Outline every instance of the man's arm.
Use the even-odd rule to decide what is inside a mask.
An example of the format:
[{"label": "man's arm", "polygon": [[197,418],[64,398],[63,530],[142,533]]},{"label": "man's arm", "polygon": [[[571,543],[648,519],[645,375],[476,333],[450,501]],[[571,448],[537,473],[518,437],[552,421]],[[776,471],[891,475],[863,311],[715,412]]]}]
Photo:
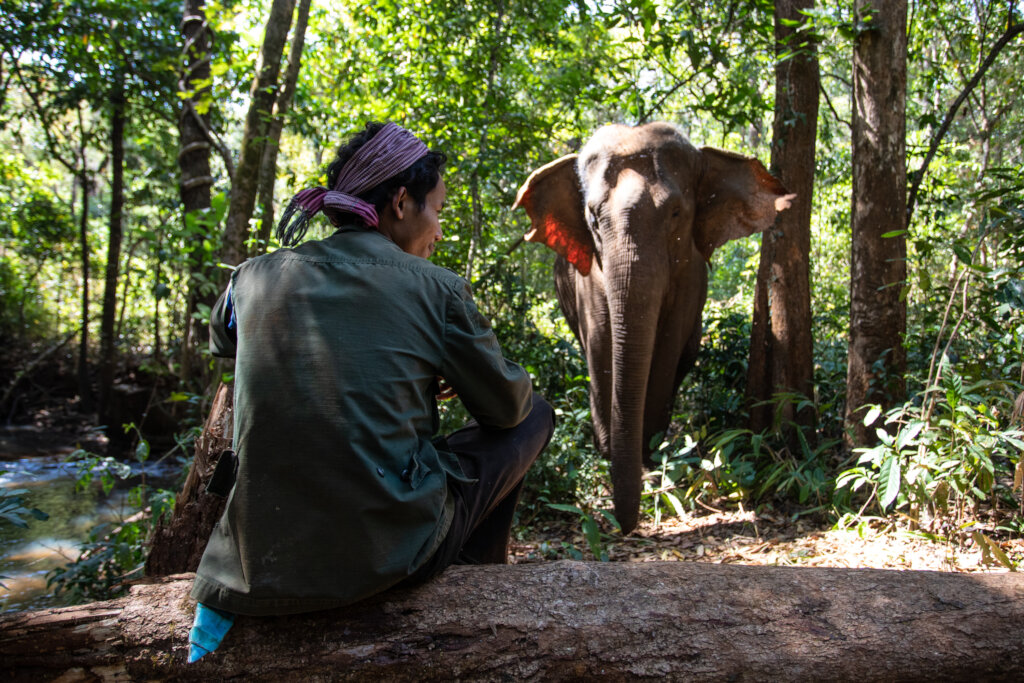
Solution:
[{"label": "man's arm", "polygon": [[529,374],[518,365],[504,358],[489,322],[478,310],[467,285],[464,290],[452,298],[448,307],[446,323],[445,356],[440,373],[459,396],[469,412],[480,424],[500,428],[509,428],[517,425],[530,413],[532,386]]},{"label": "man's arm", "polygon": [[209,328],[210,335],[209,348],[212,354],[219,357],[232,358],[236,356],[237,336],[237,325],[235,320],[232,296],[232,285],[229,284],[228,288],[223,292],[211,310]]}]

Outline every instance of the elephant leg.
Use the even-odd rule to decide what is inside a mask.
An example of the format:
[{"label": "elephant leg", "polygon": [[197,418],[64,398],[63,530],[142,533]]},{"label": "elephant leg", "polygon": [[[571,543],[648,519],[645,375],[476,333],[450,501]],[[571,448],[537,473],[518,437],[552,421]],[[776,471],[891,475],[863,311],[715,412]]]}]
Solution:
[{"label": "elephant leg", "polygon": [[588,277],[581,276],[560,257],[556,263],[556,285],[564,314],[580,342],[586,358],[590,379],[590,388],[589,392],[595,444],[602,455],[607,458],[611,451],[610,434],[612,407],[612,342],[610,329],[608,304],[603,284],[603,272],[595,266]]}]

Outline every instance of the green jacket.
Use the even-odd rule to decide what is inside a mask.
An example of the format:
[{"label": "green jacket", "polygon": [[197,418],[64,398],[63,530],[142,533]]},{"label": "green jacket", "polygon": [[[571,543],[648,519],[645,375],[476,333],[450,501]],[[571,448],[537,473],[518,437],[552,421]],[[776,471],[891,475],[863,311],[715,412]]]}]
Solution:
[{"label": "green jacket", "polygon": [[379,232],[345,227],[331,237],[249,260],[233,273],[229,299],[223,295],[211,315],[211,349],[216,356],[235,356],[234,446],[239,458],[237,479],[219,524],[215,527],[199,567],[192,594],[199,602],[235,613],[257,615],[294,613],[344,605],[380,592],[407,577],[432,555],[450,526],[453,507],[447,480],[466,478],[453,454],[436,450],[430,439],[438,431],[437,376],[448,380],[472,416],[483,425],[505,428],[518,424],[530,412],[531,380],[521,367],[504,359],[488,321],[477,311],[467,282],[449,271],[406,253]]}]

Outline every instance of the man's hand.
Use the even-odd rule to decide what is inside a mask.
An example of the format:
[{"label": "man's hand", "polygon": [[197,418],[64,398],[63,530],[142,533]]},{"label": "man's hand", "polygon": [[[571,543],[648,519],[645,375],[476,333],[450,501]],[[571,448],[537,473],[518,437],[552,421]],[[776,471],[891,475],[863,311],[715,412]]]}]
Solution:
[{"label": "man's hand", "polygon": [[445,379],[441,377],[437,377],[438,387],[438,392],[436,396],[436,400],[448,400],[457,397],[457,393]]}]

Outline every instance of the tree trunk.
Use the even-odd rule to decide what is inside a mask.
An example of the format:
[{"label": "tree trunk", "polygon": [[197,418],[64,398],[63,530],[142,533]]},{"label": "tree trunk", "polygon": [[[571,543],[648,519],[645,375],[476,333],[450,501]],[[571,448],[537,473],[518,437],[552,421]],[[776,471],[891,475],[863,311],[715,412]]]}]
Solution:
[{"label": "tree trunk", "polygon": [[231,195],[221,252],[221,260],[230,265],[239,265],[246,257],[245,244],[249,229],[249,221],[253,213],[259,176],[259,170],[277,91],[281,60],[290,27],[295,0],[273,0],[266,25],[257,74],[253,81],[250,96],[251,101],[245,123],[238,165],[232,178]]},{"label": "tree trunk", "polygon": [[121,433],[121,425],[110,424],[111,415],[109,410],[110,396],[115,374],[116,355],[115,322],[117,307],[117,289],[123,232],[124,174],[125,96],[124,75],[119,73],[114,78],[110,99],[112,109],[110,138],[111,148],[111,189],[108,244],[104,296],[101,320],[99,382],[99,421],[107,426],[107,434],[113,442],[120,440],[113,438]]},{"label": "tree trunk", "polygon": [[[209,114],[200,114],[196,104],[209,96],[210,87],[199,89],[193,96],[183,101],[179,116],[180,150],[178,156],[180,175],[180,191],[185,218],[210,208],[213,179],[210,165],[211,145],[205,132],[209,127]],[[186,247],[189,251],[189,288],[185,320],[184,341],[181,348],[180,377],[189,387],[200,356],[200,347],[208,342],[208,332],[205,325],[193,315],[201,302],[212,308],[217,293],[209,282],[214,279],[213,266],[208,261],[201,236],[186,239]],[[181,30],[185,46],[183,52],[183,76],[177,87],[182,92],[192,91],[194,83],[208,82],[211,76],[211,31],[205,16],[204,0],[185,0]]]},{"label": "tree trunk", "polygon": [[146,575],[151,577],[196,571],[212,530],[222,513],[225,500],[205,492],[205,487],[210,478],[222,452],[231,447],[233,430],[233,389],[231,385],[220,384],[202,433],[196,440],[195,456],[181,493],[177,496],[173,514],[168,524],[160,523],[155,530],[145,568]]},{"label": "tree trunk", "polygon": [[[470,193],[472,212],[472,227],[466,261],[464,276],[467,281],[472,281],[474,262],[481,247],[483,224],[483,212],[480,194],[480,170],[487,152],[490,125],[486,120],[483,124],[477,153],[470,179]],[[480,101],[485,103],[490,99],[499,67],[504,38],[506,16],[506,9],[504,0],[499,0],[495,9],[496,13],[492,21],[490,33],[493,41],[490,51],[486,83]]]},{"label": "tree trunk", "polygon": [[[773,426],[774,405],[757,405],[771,399],[777,393],[814,398],[809,257],[819,90],[819,72],[813,35],[785,23],[804,20],[801,12],[813,8],[814,0],[781,0],[775,4],[776,71],[776,93],[771,167],[773,173],[796,198],[789,210],[778,214],[774,227],[763,233],[760,263],[756,289],[747,388],[751,430],[758,432]],[[813,434],[816,418],[813,408],[809,406],[797,412],[795,400],[786,400],[782,407],[783,426],[787,423],[811,427],[807,434]]]},{"label": "tree trunk", "polygon": [[290,47],[288,62],[281,90],[276,102],[274,116],[271,120],[259,173],[259,204],[261,208],[261,219],[258,242],[252,251],[254,256],[266,251],[273,228],[274,218],[274,211],[273,207],[277,160],[285,116],[292,103],[300,69],[311,0],[300,0],[296,18],[295,30]]},{"label": "tree trunk", "polygon": [[102,603],[0,617],[0,671],[17,680],[94,680],[248,680],[255,681],[372,680],[400,681],[613,680],[655,679],[731,681],[907,681],[1021,680],[1024,672],[1024,577],[1018,574],[961,574],[911,571],[744,566],[695,563],[560,563],[453,567],[419,588],[392,591],[346,608],[289,617],[238,619],[218,650],[192,666],[184,663],[194,604],[187,596],[191,583],[187,576],[133,588],[129,597]]},{"label": "tree trunk", "polygon": [[77,368],[77,374],[79,397],[79,410],[83,413],[91,413],[94,407],[88,368],[88,351],[90,260],[88,233],[89,202],[90,182],[87,165],[85,160],[83,143],[82,159],[83,163],[78,180],[82,191],[82,202],[79,226],[79,245],[81,252],[82,280],[81,309],[81,330]]},{"label": "tree trunk", "polygon": [[903,294],[906,278],[906,204],[907,200],[905,112],[906,107],[907,7],[905,0],[871,4],[864,0],[855,1],[858,23],[865,26],[855,39],[853,68],[851,305],[846,408],[846,427],[854,446],[867,445],[874,440],[874,426],[864,426],[862,406],[871,403],[888,408],[901,402],[905,395],[906,352],[903,345],[906,328],[906,306]]}]

